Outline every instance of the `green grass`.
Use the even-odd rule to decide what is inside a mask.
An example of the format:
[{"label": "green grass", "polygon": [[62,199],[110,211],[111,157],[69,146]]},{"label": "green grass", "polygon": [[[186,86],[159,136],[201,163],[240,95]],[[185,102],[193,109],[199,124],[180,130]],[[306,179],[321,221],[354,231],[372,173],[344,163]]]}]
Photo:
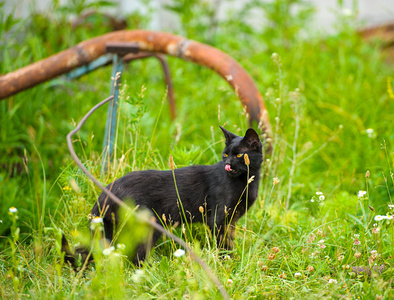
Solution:
[{"label": "green grass", "polygon": [[[354,20],[338,15],[337,33],[327,36],[313,34],[307,40],[303,34],[309,27],[310,8],[303,4],[298,14],[290,14],[292,2],[274,1],[270,4],[252,3],[272,21],[267,28],[253,29],[246,23],[250,6],[220,22],[215,30],[210,30],[215,13],[204,14],[202,1],[175,1],[172,9],[183,22],[178,34],[210,44],[228,53],[241,63],[254,79],[265,100],[274,132],[274,151],[264,162],[258,200],[237,226],[234,255],[230,258],[219,258],[214,240],[205,226],[193,224],[189,230],[167,226],[170,230],[187,241],[212,269],[233,299],[278,298],[313,299],[317,298],[388,299],[393,298],[394,221],[373,219],[378,215],[394,214],[389,208],[394,190],[394,132],[391,125],[394,106],[392,65],[381,56],[378,42],[367,45],[356,33]],[[145,266],[138,270],[116,254],[123,252],[118,249],[106,258],[96,250],[97,264],[88,268],[84,275],[76,274],[62,262],[58,235],[62,230],[73,244],[85,240],[88,227],[88,214],[100,192],[71,159],[66,146],[66,135],[92,106],[108,96],[111,68],[106,67],[69,82],[58,80],[59,85],[44,83],[0,102],[0,279],[1,298],[60,298],[221,299],[218,290],[199,266],[187,254],[177,258],[173,254],[179,246],[166,237],[160,239]],[[224,142],[218,124],[241,134],[247,129],[248,123],[240,102],[231,88],[213,71],[169,56],[177,103],[177,119],[171,122],[160,64],[154,60],[135,61],[125,69],[122,79],[121,107],[118,123],[115,162],[107,176],[100,175],[101,150],[104,133],[106,107],[100,109],[88,120],[73,143],[81,160],[101,182],[108,183],[132,170],[153,169],[169,169],[169,155],[173,155],[177,167],[195,164],[212,164],[220,160]],[[109,25],[96,26],[99,19],[89,19],[85,25],[72,32],[68,17],[82,10],[86,1],[76,1],[62,8],[54,1],[55,13],[33,14],[25,20],[13,20],[0,13],[0,73],[4,74],[70,47],[83,40],[110,31]],[[353,275],[352,266],[386,265],[383,274]],[[147,28],[150,15],[133,14],[127,18],[130,29]],[[140,234],[150,230],[136,224]],[[17,207],[17,213],[9,213],[9,207]],[[368,192],[362,197],[356,196],[360,190]],[[324,200],[320,199],[316,192],[323,192]]]}]

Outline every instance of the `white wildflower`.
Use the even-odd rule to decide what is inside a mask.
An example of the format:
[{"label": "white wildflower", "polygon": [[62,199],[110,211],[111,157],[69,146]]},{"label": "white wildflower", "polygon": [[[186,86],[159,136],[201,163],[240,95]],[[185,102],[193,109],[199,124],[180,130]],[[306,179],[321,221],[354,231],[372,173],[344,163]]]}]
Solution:
[{"label": "white wildflower", "polygon": [[319,198],[320,201],[324,201],[325,200],[325,196],[324,195],[320,195]]},{"label": "white wildflower", "polygon": [[338,283],[336,279],[329,279],[328,283],[333,284],[337,284]]},{"label": "white wildflower", "polygon": [[389,204],[388,206],[390,210],[393,209],[394,209],[394,205],[393,204]]},{"label": "white wildflower", "polygon": [[133,277],[131,277],[133,281],[133,282],[138,283],[142,281],[144,277],[145,273],[143,270],[137,269],[139,270],[136,270],[134,275],[131,276]]},{"label": "white wildflower", "polygon": [[299,272],[296,272],[294,275],[294,277],[300,277],[303,275]]},{"label": "white wildflower", "polygon": [[111,254],[115,249],[115,247],[113,246],[110,247],[103,250],[103,255],[107,256]]},{"label": "white wildflower", "polygon": [[379,215],[376,215],[374,218],[375,221],[380,221],[384,219],[383,216]]},{"label": "white wildflower", "polygon": [[324,194],[320,191],[318,191],[317,190],[316,195],[322,195]]},{"label": "white wildflower", "polygon": [[103,223],[103,219],[100,217],[97,216],[95,217],[91,220],[91,222],[96,224]]},{"label": "white wildflower", "polygon": [[360,190],[358,193],[358,197],[361,198],[362,198],[368,193],[365,191]]},{"label": "white wildflower", "polygon": [[375,134],[374,129],[370,128],[367,128],[369,129],[366,129],[366,134],[367,134],[369,138],[375,138],[376,136],[376,132]]},{"label": "white wildflower", "polygon": [[13,207],[10,207],[9,210],[10,213],[16,213],[18,211],[17,208]]},{"label": "white wildflower", "polygon": [[125,244],[121,243],[119,243],[116,245],[117,249],[122,250],[124,250],[126,248]]},{"label": "white wildflower", "polygon": [[185,254],[185,250],[181,249],[177,249],[174,253],[175,258],[176,257],[180,257],[184,255]]}]

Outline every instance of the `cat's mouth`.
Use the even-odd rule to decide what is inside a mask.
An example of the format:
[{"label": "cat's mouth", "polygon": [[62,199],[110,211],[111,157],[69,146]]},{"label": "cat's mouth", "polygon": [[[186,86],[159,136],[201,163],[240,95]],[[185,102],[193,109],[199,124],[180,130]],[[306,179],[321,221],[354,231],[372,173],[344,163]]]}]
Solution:
[{"label": "cat's mouth", "polygon": [[225,170],[228,172],[233,174],[237,172],[238,171],[236,171],[232,169],[230,164],[226,164],[225,166]]}]

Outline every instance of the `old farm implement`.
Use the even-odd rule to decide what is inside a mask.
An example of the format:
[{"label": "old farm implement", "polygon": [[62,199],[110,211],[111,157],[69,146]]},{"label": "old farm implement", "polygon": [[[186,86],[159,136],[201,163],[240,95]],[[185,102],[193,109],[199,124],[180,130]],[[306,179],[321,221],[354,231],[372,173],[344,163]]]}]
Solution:
[{"label": "old farm implement", "polygon": [[124,63],[143,58],[154,57],[160,61],[164,74],[167,87],[171,116],[175,119],[176,112],[174,94],[168,65],[166,61],[165,55],[171,55],[209,68],[215,71],[230,84],[246,109],[250,124],[255,122],[259,123],[266,137],[270,137],[270,125],[267,112],[262,98],[253,80],[240,64],[227,54],[213,47],[179,36],[163,32],[140,30],[126,30],[113,32],[81,42],[73,47],[13,72],[0,76],[0,100],[27,89],[64,74],[69,78],[75,78],[108,64],[113,64],[111,94],[115,98],[109,103],[104,144],[103,167],[112,156],[115,124],[116,120],[119,86]]}]

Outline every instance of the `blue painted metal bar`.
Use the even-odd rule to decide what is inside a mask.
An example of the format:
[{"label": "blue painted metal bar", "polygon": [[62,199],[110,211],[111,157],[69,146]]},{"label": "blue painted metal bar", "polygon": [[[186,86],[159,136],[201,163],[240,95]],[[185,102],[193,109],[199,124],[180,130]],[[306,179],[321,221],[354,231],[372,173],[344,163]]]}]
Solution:
[{"label": "blue painted metal bar", "polygon": [[106,125],[105,135],[103,149],[103,153],[101,171],[103,174],[108,170],[108,165],[112,159],[114,148],[114,143],[116,127],[118,102],[120,80],[123,69],[123,57],[115,54],[113,56],[113,68],[111,80],[111,90],[110,94],[114,96],[113,100],[109,102]]},{"label": "blue painted metal bar", "polygon": [[89,63],[70,72],[65,76],[68,79],[74,79],[78,78],[83,75],[101,67],[104,66],[113,61],[113,55],[111,54],[106,54]]}]

